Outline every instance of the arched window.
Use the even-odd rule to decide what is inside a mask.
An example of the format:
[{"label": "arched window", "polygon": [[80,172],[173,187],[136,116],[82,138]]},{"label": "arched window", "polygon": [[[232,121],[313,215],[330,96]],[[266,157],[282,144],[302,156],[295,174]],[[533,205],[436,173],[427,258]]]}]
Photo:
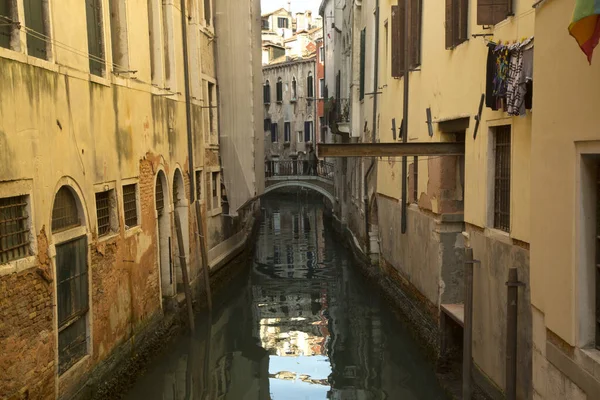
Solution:
[{"label": "arched window", "polygon": [[311,99],[314,98],[314,79],[311,71],[308,73],[307,82],[307,98]]},{"label": "arched window", "polygon": [[276,101],[278,102],[282,102],[283,100],[283,83],[281,78],[279,77],[277,81],[276,92]]},{"label": "arched window", "polygon": [[58,358],[59,362],[58,371],[60,375],[67,370],[88,353],[88,341],[87,316],[89,309],[89,288],[87,254],[87,236],[78,230],[70,229],[81,226],[83,219],[80,212],[83,208],[73,189],[63,185],[55,195],[51,221],[52,232],[64,231],[63,236],[56,245],[56,255],[55,259],[56,269],[58,332]]},{"label": "arched window", "polygon": [[267,79],[263,88],[263,92],[264,104],[270,104],[271,100],[270,97],[271,92],[270,91],[270,83]]},{"label": "arched window", "polygon": [[292,87],[291,98],[294,102],[297,98],[297,82],[295,77],[293,77],[292,80]]},{"label": "arched window", "polygon": [[77,203],[77,201],[71,189],[66,186],[62,186],[56,194],[52,214],[52,231],[55,232],[63,230],[81,225]]}]

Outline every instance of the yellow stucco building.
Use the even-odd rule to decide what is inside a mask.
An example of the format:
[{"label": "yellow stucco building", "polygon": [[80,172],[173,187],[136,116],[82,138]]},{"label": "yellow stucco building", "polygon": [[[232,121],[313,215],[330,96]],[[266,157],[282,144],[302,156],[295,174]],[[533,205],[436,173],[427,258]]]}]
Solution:
[{"label": "yellow stucco building", "polygon": [[[180,218],[186,260],[193,286],[197,285],[201,271],[199,232],[207,238],[208,263],[216,269],[244,247],[255,206],[250,200],[263,191],[263,177],[255,177],[256,158],[262,171],[260,28],[260,1],[250,0],[245,8],[236,1],[85,0],[36,1],[10,0],[0,4],[0,240],[0,398],[65,398],[94,389],[105,373],[128,357],[150,332],[157,330],[183,290],[175,221]],[[205,233],[198,230],[194,202],[200,202]],[[249,21],[232,29],[224,23],[232,17]],[[221,60],[238,68],[216,69],[216,52]]]}]

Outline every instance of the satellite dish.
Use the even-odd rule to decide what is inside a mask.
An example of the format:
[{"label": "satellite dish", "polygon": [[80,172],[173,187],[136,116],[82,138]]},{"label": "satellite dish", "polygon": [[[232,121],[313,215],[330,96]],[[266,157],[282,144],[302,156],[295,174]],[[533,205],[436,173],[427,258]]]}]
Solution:
[{"label": "satellite dish", "polygon": [[474,130],[473,139],[475,139],[477,135],[478,130],[481,118],[482,111],[485,98],[485,94],[481,94],[481,97],[478,112],[476,116],[474,118],[476,122],[476,124]]}]

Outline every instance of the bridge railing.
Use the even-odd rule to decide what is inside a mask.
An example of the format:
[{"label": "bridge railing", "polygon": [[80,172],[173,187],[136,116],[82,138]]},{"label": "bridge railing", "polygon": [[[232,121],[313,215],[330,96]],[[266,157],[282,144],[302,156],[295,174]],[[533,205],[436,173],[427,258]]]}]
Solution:
[{"label": "bridge railing", "polygon": [[317,161],[316,168],[310,166],[309,161],[305,160],[279,160],[275,161],[265,161],[265,178],[276,177],[291,177],[296,176],[300,177],[315,176],[331,180],[333,180],[334,166],[333,164],[322,160]]}]

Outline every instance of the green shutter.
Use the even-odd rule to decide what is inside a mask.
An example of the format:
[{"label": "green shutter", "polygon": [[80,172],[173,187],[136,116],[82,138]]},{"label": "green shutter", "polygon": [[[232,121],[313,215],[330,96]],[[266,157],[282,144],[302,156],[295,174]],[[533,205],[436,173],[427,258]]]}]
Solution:
[{"label": "green shutter", "polygon": [[103,32],[102,25],[102,15],[100,1],[98,0],[86,0],[86,15],[87,25],[88,47],[88,52],[90,56],[89,62],[90,68],[90,73],[101,76],[105,67],[103,62],[104,58],[103,40],[102,36]]},{"label": "green shutter", "polygon": [[361,31],[360,44],[360,100],[364,99],[365,89],[365,57],[366,35],[366,28]]},{"label": "green shutter", "polygon": [[46,33],[45,25],[43,21],[43,3],[39,0],[24,0],[25,25],[28,28],[38,33],[33,35],[29,32],[27,32],[27,49],[28,55],[43,59],[47,59],[46,43],[42,36],[47,34]]}]

